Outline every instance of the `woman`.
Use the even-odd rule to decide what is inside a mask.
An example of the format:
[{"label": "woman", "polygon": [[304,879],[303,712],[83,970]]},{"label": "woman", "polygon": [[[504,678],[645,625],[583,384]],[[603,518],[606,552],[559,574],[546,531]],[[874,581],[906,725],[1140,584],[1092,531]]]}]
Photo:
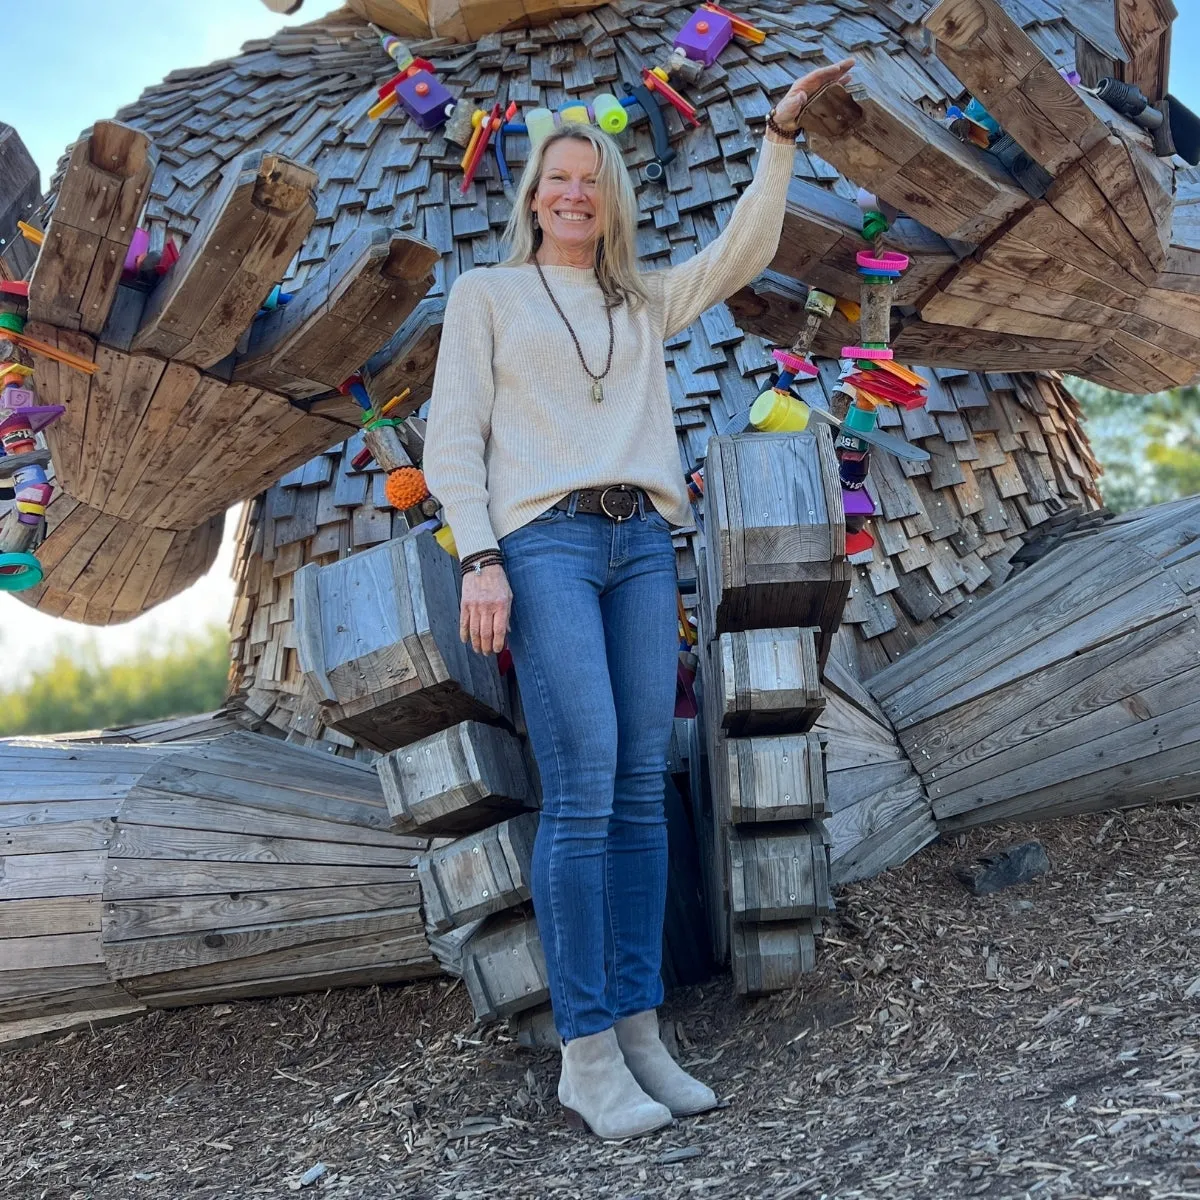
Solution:
[{"label": "woman", "polygon": [[506,233],[511,255],[501,267],[462,274],[448,297],[427,432],[423,468],[454,535],[463,572],[461,635],[478,653],[499,653],[508,635],[542,787],[543,807],[533,858],[531,889],[548,971],[556,1026],[563,1040],[559,1102],[603,1138],[622,1140],[716,1106],[715,1094],[676,1065],[659,1041],[656,1009],[662,998],[660,964],[667,863],[663,776],[673,717],[677,658],[676,573],[669,526],[691,522],[665,375],[663,342],[762,272],[778,249],[800,110],[819,88],[843,79],[853,59],[799,79],[772,113],[754,178],[721,235],[692,259],[666,270],[638,273],[635,244],[638,203],[615,141],[590,126],[567,125],[544,139],[525,168]]}]

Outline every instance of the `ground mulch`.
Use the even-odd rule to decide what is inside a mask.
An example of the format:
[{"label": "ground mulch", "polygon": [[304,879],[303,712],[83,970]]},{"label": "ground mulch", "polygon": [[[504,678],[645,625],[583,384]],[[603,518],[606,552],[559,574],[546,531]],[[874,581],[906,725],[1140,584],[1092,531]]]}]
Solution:
[{"label": "ground mulch", "polygon": [[[0,1056],[0,1197],[83,1200],[206,1197],[246,1200],[294,1194],[377,1200],[475,1200],[479,1198],[635,1198],[824,1197],[833,1200],[1110,1197],[1114,1200],[1200,1200],[1200,809],[1165,808],[1062,820],[1033,829],[983,831],[932,846],[886,876],[844,889],[820,949],[819,969],[796,992],[748,1002],[734,996],[728,976],[672,996],[665,1011],[683,1063],[714,1084],[729,1106],[639,1142],[613,1147],[568,1129],[555,1102],[556,1055],[523,1050],[503,1028],[476,1029],[462,986],[454,980],[167,1012]],[[953,865],[1033,835],[1044,840],[1053,870],[1039,881],[983,898],[971,897],[952,875]]]}]

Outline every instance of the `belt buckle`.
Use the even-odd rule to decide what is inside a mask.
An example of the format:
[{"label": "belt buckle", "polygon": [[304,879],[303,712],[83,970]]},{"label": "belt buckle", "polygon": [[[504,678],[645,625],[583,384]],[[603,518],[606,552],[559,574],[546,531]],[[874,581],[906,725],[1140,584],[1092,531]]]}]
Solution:
[{"label": "belt buckle", "polygon": [[[637,503],[636,498],[630,490],[623,485],[612,485],[603,489],[600,495],[599,502],[600,509],[605,516],[617,523],[630,519],[637,510]],[[607,498],[610,492],[615,492],[619,495],[628,497],[630,505],[629,511],[622,515],[609,509],[607,502]]]}]

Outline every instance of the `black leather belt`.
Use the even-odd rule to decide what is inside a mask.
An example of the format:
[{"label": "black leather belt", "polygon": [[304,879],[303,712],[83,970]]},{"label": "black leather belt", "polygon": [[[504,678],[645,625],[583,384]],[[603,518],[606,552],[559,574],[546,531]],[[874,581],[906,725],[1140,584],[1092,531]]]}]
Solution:
[{"label": "black leather belt", "polygon": [[558,509],[570,511],[573,500],[576,513],[605,516],[616,522],[624,521],[639,513],[639,500],[646,513],[656,511],[650,498],[642,489],[622,484],[600,489],[583,489],[570,493],[553,506]]}]

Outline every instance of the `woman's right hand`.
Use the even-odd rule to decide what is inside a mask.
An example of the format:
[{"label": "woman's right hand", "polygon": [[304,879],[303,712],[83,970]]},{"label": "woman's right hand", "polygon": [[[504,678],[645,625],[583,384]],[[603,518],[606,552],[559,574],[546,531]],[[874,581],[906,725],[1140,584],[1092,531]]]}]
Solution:
[{"label": "woman's right hand", "polygon": [[469,643],[477,653],[487,654],[498,653],[503,649],[508,628],[512,596],[503,567],[495,564],[483,568],[480,572],[468,571],[463,578],[460,618],[460,639]]}]

